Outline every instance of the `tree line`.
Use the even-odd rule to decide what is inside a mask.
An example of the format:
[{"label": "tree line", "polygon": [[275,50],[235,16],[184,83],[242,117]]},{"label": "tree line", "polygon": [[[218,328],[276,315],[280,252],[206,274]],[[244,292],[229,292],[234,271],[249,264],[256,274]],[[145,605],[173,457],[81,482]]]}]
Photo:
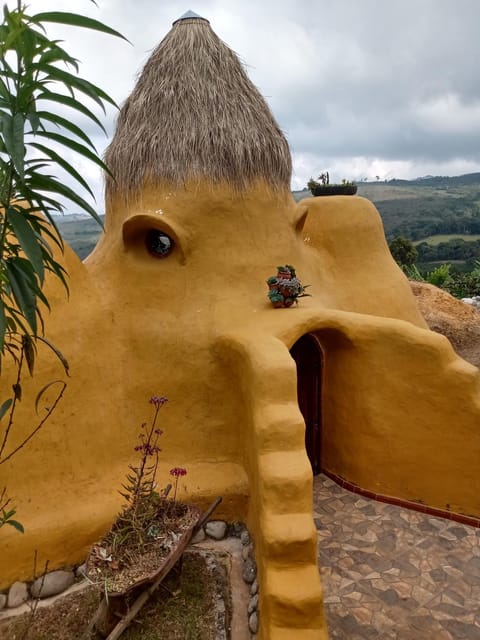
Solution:
[{"label": "tree line", "polygon": [[467,241],[460,238],[454,238],[444,242],[434,245],[423,242],[415,246],[418,256],[417,258],[419,263],[457,260],[466,261],[474,259],[480,259],[480,240]]}]

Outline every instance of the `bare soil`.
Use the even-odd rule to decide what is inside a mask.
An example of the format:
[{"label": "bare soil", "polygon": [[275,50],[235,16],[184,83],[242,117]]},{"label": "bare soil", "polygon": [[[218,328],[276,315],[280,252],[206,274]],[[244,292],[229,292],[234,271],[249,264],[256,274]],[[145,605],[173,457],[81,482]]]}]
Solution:
[{"label": "bare soil", "polygon": [[476,308],[461,301],[441,289],[427,283],[411,281],[410,285],[416,298],[417,306],[425,319],[430,329],[447,337],[450,341],[454,349],[461,357],[475,366],[480,368],[480,312]]}]

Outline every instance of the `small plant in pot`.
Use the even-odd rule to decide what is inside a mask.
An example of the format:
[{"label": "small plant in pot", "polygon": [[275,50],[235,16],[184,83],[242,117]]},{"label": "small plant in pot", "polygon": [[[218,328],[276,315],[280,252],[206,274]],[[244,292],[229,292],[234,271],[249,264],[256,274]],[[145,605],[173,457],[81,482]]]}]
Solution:
[{"label": "small plant in pot", "polygon": [[357,186],[353,182],[343,179],[341,184],[331,184],[328,170],[319,175],[317,181],[312,178],[308,181],[307,186],[310,190],[313,196],[342,195],[354,195],[357,191]]},{"label": "small plant in pot", "polygon": [[298,302],[298,298],[311,295],[304,291],[310,285],[303,285],[297,277],[294,267],[291,265],[277,266],[277,275],[268,278],[267,283],[269,289],[268,296],[271,303],[275,308],[289,307]]}]

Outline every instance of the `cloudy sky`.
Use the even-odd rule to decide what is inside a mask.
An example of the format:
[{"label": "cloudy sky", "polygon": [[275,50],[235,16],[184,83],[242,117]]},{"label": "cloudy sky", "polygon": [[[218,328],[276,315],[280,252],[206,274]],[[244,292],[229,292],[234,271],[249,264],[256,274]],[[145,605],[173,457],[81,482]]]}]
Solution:
[{"label": "cloudy sky", "polygon": [[[82,62],[81,75],[99,85],[121,105],[132,89],[137,75],[152,50],[168,32],[173,21],[190,9],[208,19],[214,31],[241,57],[252,80],[266,98],[291,147],[294,163],[292,188],[301,189],[310,177],[328,169],[333,180],[412,178],[425,175],[456,175],[480,170],[480,36],[480,0],[244,0],[97,0],[98,7],[87,0],[27,0],[31,13],[44,10],[70,10],[97,18],[124,34],[132,44],[114,38],[67,27],[49,29],[49,33],[65,40],[65,47]],[[98,210],[103,211],[102,181],[95,167],[85,165],[81,167],[98,194]],[[100,152],[107,146],[108,138],[89,128]],[[115,111],[107,112],[106,127],[110,136],[114,127]]]}]

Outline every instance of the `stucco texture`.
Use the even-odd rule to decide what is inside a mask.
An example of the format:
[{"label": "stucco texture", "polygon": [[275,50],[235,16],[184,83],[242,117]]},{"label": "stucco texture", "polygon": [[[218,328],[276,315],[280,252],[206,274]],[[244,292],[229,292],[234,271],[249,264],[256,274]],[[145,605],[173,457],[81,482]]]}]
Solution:
[{"label": "stucco texture", "polygon": [[[323,351],[322,414],[322,467],[368,490],[480,517],[480,488],[476,467],[480,452],[479,370],[459,358],[445,338],[426,329],[407,281],[389,254],[379,214],[370,202],[358,197],[309,198],[296,205],[289,193],[274,193],[262,181],[242,193],[194,181],[181,189],[148,185],[133,203],[110,202],[105,231],[94,253],[82,265],[69,250],[64,258],[70,274],[70,299],[51,284],[52,312],[46,319],[46,333],[70,361],[71,374],[64,400],[38,435],[0,470],[0,486],[7,485],[27,533],[1,530],[0,588],[31,575],[35,549],[40,564],[48,559],[50,569],[82,561],[90,544],[109,526],[122,501],[118,491],[134,452],[139,425],[149,417],[149,397],[164,394],[170,400],[161,411],[162,443],[159,484],[166,485],[170,467],[183,465],[188,470],[181,496],[205,506],[218,495],[224,496],[219,516],[247,520],[255,540],[260,583],[261,638],[327,638],[316,557],[316,535],[312,514],[312,472],[305,448],[305,425],[298,406],[296,366],[288,350],[307,333],[315,334]],[[268,302],[266,280],[282,264],[293,264],[311,294],[294,307],[275,310]],[[42,352],[33,381],[25,381],[25,392],[16,423],[17,433],[27,432],[33,420],[33,391],[60,374],[53,356]],[[151,256],[144,246],[147,230],[160,229],[175,241],[174,251],[164,260]]]}]

